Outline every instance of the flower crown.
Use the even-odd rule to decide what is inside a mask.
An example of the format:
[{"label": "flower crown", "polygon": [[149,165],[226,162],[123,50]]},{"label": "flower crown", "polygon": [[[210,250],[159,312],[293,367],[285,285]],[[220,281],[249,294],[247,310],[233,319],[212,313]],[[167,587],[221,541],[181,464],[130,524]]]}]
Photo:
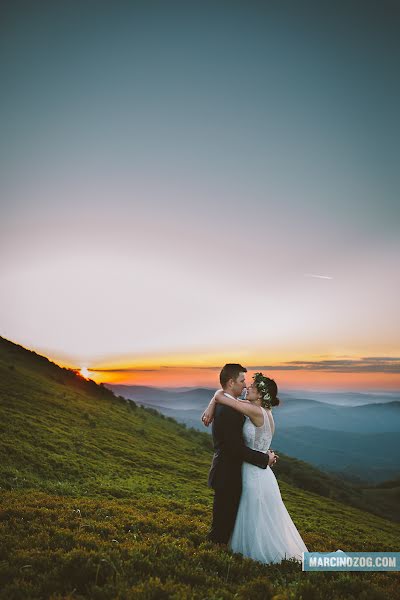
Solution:
[{"label": "flower crown", "polygon": [[271,400],[271,396],[268,390],[268,384],[269,378],[265,377],[261,372],[256,372],[253,378],[258,391],[262,394],[262,403],[263,407],[270,409],[272,408]]}]

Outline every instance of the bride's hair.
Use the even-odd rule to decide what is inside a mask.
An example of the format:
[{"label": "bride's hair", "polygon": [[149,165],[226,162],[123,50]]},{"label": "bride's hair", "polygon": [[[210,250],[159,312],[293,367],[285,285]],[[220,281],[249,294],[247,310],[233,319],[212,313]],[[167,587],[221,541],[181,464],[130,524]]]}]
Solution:
[{"label": "bride's hair", "polygon": [[264,375],[260,372],[257,372],[253,377],[257,390],[261,393],[261,406],[264,408],[270,408],[279,405],[280,401],[277,395],[278,391],[276,382],[272,379]]},{"label": "bride's hair", "polygon": [[269,393],[271,397],[270,403],[273,407],[279,405],[280,401],[279,397],[277,396],[278,392],[278,388],[276,383],[274,379],[269,378],[265,378],[267,379],[267,388]]}]

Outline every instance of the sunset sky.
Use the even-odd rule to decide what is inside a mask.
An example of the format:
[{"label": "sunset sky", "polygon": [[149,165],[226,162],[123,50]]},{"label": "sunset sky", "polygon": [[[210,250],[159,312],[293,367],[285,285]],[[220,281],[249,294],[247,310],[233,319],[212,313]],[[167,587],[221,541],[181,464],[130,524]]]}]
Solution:
[{"label": "sunset sky", "polygon": [[400,390],[399,262],[400,120],[399,35],[400,3],[387,0],[358,2],[290,1],[196,2],[70,1],[0,3],[0,74],[2,83],[0,122],[0,335],[66,366],[87,368],[95,381],[177,386],[218,385],[218,373],[224,362],[241,362],[250,370],[267,370],[283,388]]}]

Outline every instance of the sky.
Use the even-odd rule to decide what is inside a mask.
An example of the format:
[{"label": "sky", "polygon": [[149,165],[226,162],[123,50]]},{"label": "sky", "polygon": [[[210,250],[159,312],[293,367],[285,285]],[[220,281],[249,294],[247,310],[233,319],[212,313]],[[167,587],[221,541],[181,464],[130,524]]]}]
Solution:
[{"label": "sky", "polygon": [[218,384],[218,371],[228,361],[266,370],[284,387],[400,390],[399,261],[399,206],[400,4],[394,1],[277,1],[152,2],[51,1],[0,3],[0,73],[2,84],[0,120],[0,335],[69,367],[87,368],[95,381],[177,386]]}]

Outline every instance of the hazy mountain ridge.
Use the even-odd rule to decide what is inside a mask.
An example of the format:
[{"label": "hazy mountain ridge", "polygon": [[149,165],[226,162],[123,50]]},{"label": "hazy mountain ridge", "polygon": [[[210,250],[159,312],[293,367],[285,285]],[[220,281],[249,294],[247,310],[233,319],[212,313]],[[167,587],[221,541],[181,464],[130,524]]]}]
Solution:
[{"label": "hazy mountain ridge", "polygon": [[[390,392],[386,391],[378,392],[356,392],[352,391],[340,392],[334,392],[328,391],[320,392],[304,390],[288,391],[279,392],[279,396],[283,402],[295,400],[296,403],[301,401],[310,402],[310,406],[315,402],[319,404],[329,404],[348,407],[355,406],[363,406],[369,404],[383,404],[396,401],[400,402],[400,392]],[[208,398],[207,403],[218,388],[206,387],[179,387],[171,388],[167,387],[145,386],[122,384],[112,384],[106,383],[105,385],[117,393],[133,399],[141,397],[146,398],[157,393],[159,397],[167,398],[178,401],[184,397],[187,399],[194,398],[197,402],[196,395],[200,395],[201,398]]]},{"label": "hazy mountain ridge", "polygon": [[[302,391],[302,397],[297,397],[291,393],[280,393],[281,404],[273,409],[274,418],[276,426],[274,444],[282,452],[294,456],[328,472],[334,471],[343,474],[346,478],[355,477],[371,484],[396,477],[400,471],[400,463],[398,437],[400,430],[400,403],[396,398],[396,394],[382,393],[385,401],[377,402],[377,394],[351,393],[351,397],[364,398],[364,404],[346,406],[339,403],[334,404],[304,397],[307,394]],[[205,428],[201,421],[201,415],[215,391],[208,388],[196,388],[179,392],[141,386],[116,386],[105,384],[110,388],[160,412],[200,431],[211,433],[211,427]],[[377,443],[381,449],[380,461],[370,466],[369,459],[372,449]]]},{"label": "hazy mountain ridge", "polygon": [[[333,471],[339,473],[352,474],[366,481],[380,481],[394,478],[399,474],[400,456],[399,433],[384,433],[374,434],[372,441],[370,434],[324,430],[312,427],[292,427],[287,429],[277,430],[274,439],[274,444],[292,456],[297,456],[323,470]],[[379,461],[373,460],[377,447],[379,451]],[[316,448],[324,450],[316,453]]]}]

